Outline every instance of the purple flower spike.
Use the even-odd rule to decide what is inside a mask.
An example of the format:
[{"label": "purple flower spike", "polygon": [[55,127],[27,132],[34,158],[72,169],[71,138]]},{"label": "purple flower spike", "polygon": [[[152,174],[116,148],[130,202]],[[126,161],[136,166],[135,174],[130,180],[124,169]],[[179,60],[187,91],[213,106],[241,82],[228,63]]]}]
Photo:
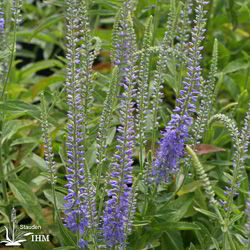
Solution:
[{"label": "purple flower spike", "polygon": [[87,54],[88,44],[82,42],[85,39],[90,40],[88,36],[88,22],[86,14],[86,7],[84,1],[74,1],[66,0],[67,7],[66,14],[66,25],[67,33],[66,38],[67,42],[66,46],[67,72],[65,85],[67,94],[68,112],[68,132],[67,151],[68,173],[66,176],[68,184],[64,186],[68,188],[68,193],[65,197],[65,213],[66,217],[65,221],[65,225],[74,232],[78,232],[82,238],[76,243],[81,247],[87,246],[87,240],[85,240],[86,227],[92,232],[92,239],[95,240],[95,228],[97,227],[96,218],[95,192],[89,172],[88,168],[85,163],[84,151],[86,143],[87,134],[86,117],[88,114],[86,110],[88,108],[85,104],[90,102],[89,97],[90,94],[85,85],[90,83],[91,73],[89,69],[94,59],[94,55],[88,55],[88,66],[83,58]]},{"label": "purple flower spike", "polygon": [[184,155],[184,144],[189,139],[188,128],[192,123],[192,117],[193,113],[196,113],[196,101],[197,97],[200,93],[199,90],[201,78],[201,73],[200,60],[202,59],[201,50],[204,48],[200,46],[201,42],[204,38],[203,35],[205,31],[204,27],[206,22],[204,6],[208,3],[201,0],[197,0],[196,15],[194,22],[196,24],[191,33],[192,35],[192,40],[189,45],[188,53],[188,71],[186,77],[182,83],[183,87],[180,91],[180,95],[176,102],[176,107],[173,111],[172,119],[171,119],[166,128],[160,143],[160,148],[157,153],[155,162],[153,168],[153,174],[156,178],[157,181],[164,180],[164,182],[168,182],[168,173],[175,173],[179,168],[179,161]]},{"label": "purple flower spike", "polygon": [[134,56],[135,48],[135,34],[133,28],[132,20],[130,15],[131,7],[131,1],[124,1],[123,6],[120,12],[118,34],[116,38],[120,43],[120,47],[116,46],[115,61],[120,61],[119,68],[121,73],[120,84],[123,88],[123,92],[120,96],[120,125],[117,130],[118,130],[119,134],[117,138],[118,145],[116,146],[117,150],[112,159],[109,183],[108,182],[110,189],[106,190],[110,199],[105,202],[105,207],[103,221],[103,227],[104,239],[108,247],[117,246],[124,247],[126,243],[128,234],[130,232],[134,204],[132,201],[132,167],[133,161],[132,157],[135,140],[134,123],[134,118],[132,114],[134,110],[134,104],[133,100],[134,96],[134,85],[136,77],[136,70],[135,66],[136,62],[136,57]]},{"label": "purple flower spike", "polygon": [[[156,181],[158,182],[162,180],[166,183],[168,182],[168,175],[176,173],[179,169],[179,161],[184,155],[184,145],[185,141],[188,136],[188,126],[184,125],[179,126],[181,127],[175,128],[171,126],[167,127],[160,142],[160,149],[157,153],[157,157],[154,164],[153,172],[153,176],[156,176]],[[178,118],[176,122],[181,123]]]},{"label": "purple flower spike", "polygon": [[4,22],[5,24],[4,18],[0,18],[0,33],[4,32]]}]

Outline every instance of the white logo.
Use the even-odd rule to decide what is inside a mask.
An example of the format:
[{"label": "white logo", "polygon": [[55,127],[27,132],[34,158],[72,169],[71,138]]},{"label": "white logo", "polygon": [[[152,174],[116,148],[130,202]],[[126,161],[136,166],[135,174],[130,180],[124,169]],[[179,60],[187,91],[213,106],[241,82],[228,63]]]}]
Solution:
[{"label": "white logo", "polygon": [[[20,231],[17,225],[16,216],[16,211],[13,207],[11,217],[12,227],[9,228],[9,229],[5,226],[4,225],[6,232],[6,240],[0,242],[1,243],[6,243],[5,246],[21,246],[20,242],[24,242],[27,240],[22,238],[33,234],[34,233],[29,232],[27,233],[23,231]],[[9,236],[9,232],[10,230],[11,238],[12,238],[11,240]]]}]

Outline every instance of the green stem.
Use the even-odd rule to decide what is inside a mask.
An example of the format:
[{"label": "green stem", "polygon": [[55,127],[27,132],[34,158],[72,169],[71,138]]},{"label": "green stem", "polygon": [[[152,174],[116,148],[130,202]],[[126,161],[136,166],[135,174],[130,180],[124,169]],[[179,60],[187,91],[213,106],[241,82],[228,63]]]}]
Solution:
[{"label": "green stem", "polygon": [[6,205],[7,204],[8,204],[7,186],[6,183],[4,176],[5,175],[4,172],[4,168],[2,158],[2,135],[1,133],[0,146],[0,173],[2,185],[3,195],[3,199]]},{"label": "green stem", "polygon": [[9,65],[6,77],[4,82],[3,89],[1,95],[1,99],[3,102],[4,95],[8,82],[11,70],[15,55],[16,38],[16,19],[14,22],[14,27],[13,32],[14,36],[13,41],[11,52],[10,62]]},{"label": "green stem", "polygon": [[143,171],[143,144],[141,132],[140,130],[140,153],[139,158],[140,168],[141,174]]},{"label": "green stem", "polygon": [[49,114],[51,110],[52,110],[56,103],[65,91],[65,87],[63,87],[63,88],[55,98],[52,102],[51,105],[48,110],[48,114]]},{"label": "green stem", "polygon": [[[10,62],[8,68],[7,74],[3,85],[3,88],[0,99],[4,104],[4,95],[7,85],[12,67],[12,64],[14,60],[15,55],[16,37],[16,18],[13,23],[14,26],[13,31],[14,36],[13,41],[11,53]],[[3,198],[6,204],[8,203],[7,188],[6,182],[4,176],[4,169],[2,155],[2,138],[3,134],[1,132],[0,143],[0,172],[2,185],[3,193]],[[2,130],[3,128],[4,118],[4,114],[2,112],[1,116],[2,126]]]}]

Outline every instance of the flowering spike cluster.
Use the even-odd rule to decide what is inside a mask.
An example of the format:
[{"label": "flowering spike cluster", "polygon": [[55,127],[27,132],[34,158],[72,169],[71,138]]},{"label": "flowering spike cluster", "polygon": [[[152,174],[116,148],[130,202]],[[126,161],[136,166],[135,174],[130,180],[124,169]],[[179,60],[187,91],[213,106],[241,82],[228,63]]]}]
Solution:
[{"label": "flowering spike cluster", "polygon": [[80,21],[79,33],[80,37],[79,36],[79,41],[81,45],[79,49],[80,53],[81,71],[81,76],[80,80],[81,88],[81,101],[85,118],[83,122],[84,126],[85,140],[84,144],[87,148],[87,140],[89,132],[88,125],[89,117],[91,113],[91,109],[93,101],[93,97],[92,93],[94,84],[93,83],[93,76],[92,69],[93,63],[95,58],[99,52],[100,46],[96,39],[96,45],[94,50],[91,48],[93,47],[92,42],[89,25],[89,22],[87,14],[87,7],[86,0],[82,1],[79,1],[79,6],[76,8],[80,8],[78,13]]},{"label": "flowering spike cluster", "polygon": [[176,58],[181,58],[181,61],[183,61],[182,56],[183,58],[183,52],[176,49],[178,46],[178,44],[174,47],[175,39],[178,39],[180,34],[177,32],[182,32],[177,28],[180,28],[176,25],[178,25],[180,17],[179,13],[181,6],[181,1],[179,4],[177,8],[176,7],[176,0],[171,0],[170,3],[170,10],[168,15],[168,19],[166,29],[166,31],[164,35],[163,44],[164,48],[162,56],[163,64],[163,68],[161,69],[165,70],[168,67],[171,72],[170,66],[171,68],[170,64],[172,64],[176,62]]},{"label": "flowering spike cluster", "polygon": [[120,21],[121,9],[117,12],[116,16],[115,21],[113,25],[112,34],[112,47],[111,60],[114,65],[120,65],[120,34],[119,25]]},{"label": "flowering spike cluster", "polygon": [[168,14],[167,27],[167,31],[165,32],[165,36],[167,33],[169,45],[170,47],[172,44],[173,39],[175,38],[176,32],[176,26],[178,17],[177,13],[176,4],[176,0],[171,0],[170,3],[170,10]]},{"label": "flowering spike cluster", "polygon": [[52,151],[52,144],[51,140],[49,136],[48,129],[49,128],[48,121],[48,117],[45,100],[44,95],[42,92],[41,97],[41,112],[42,128],[44,143],[44,156],[47,167],[50,175],[49,180],[50,181],[52,185],[56,183],[56,175],[55,177],[56,170],[55,166],[54,155]]},{"label": "flowering spike cluster", "polygon": [[195,104],[197,99],[197,97],[200,93],[199,91],[200,87],[201,77],[201,69],[200,62],[202,58],[201,52],[203,48],[201,44],[204,38],[206,20],[204,17],[206,13],[204,9],[205,5],[209,3],[201,0],[197,0],[197,6],[195,9],[196,13],[196,17],[194,21],[195,25],[192,29],[192,33],[191,42],[189,43],[188,56],[188,64],[187,71],[188,69],[187,75],[184,80],[182,89],[180,92],[180,97],[176,101],[176,107],[173,112],[181,116],[186,116],[191,118],[191,114],[196,112],[196,108]]},{"label": "flowering spike cluster", "polygon": [[191,0],[186,0],[185,3],[180,2],[180,13],[179,17],[177,21],[178,21],[176,28],[176,39],[178,42],[173,52],[178,61],[177,68],[178,68],[180,73],[179,75],[179,79],[178,84],[182,82],[182,71],[187,67],[188,59],[188,42],[190,38],[191,30],[191,21],[189,17],[189,16],[192,12],[192,8],[193,4]]},{"label": "flowering spike cluster", "polygon": [[118,77],[119,71],[118,66],[115,66],[113,70],[109,88],[104,104],[104,108],[100,119],[99,129],[98,129],[96,141],[97,141],[97,157],[96,162],[101,165],[106,159],[105,153],[107,134],[108,134],[108,130],[111,120],[112,116],[111,115],[114,108],[114,106],[116,98],[118,81]]},{"label": "flowering spike cluster", "polygon": [[206,19],[204,17],[206,13],[204,9],[205,5],[209,3],[202,0],[196,0],[197,5],[195,10],[196,12],[196,17],[194,21],[195,25],[192,29],[192,40],[189,44],[188,57],[188,70],[187,75],[184,80],[182,89],[180,91],[180,95],[176,101],[176,106],[171,117],[171,119],[163,133],[163,137],[160,142],[160,148],[157,154],[157,158],[155,162],[153,173],[154,175],[158,175],[157,179],[167,181],[168,179],[168,173],[176,172],[179,168],[179,160],[184,156],[184,144],[190,137],[188,130],[189,126],[192,125],[192,114],[196,112],[196,106],[197,96],[199,95],[199,91],[201,79],[201,71],[200,62],[202,58],[201,52],[202,48],[201,43],[204,38]]},{"label": "flowering spike cluster", "polygon": [[132,216],[135,202],[131,199],[133,198],[132,191],[132,166],[133,162],[132,158],[135,136],[134,134],[133,109],[134,102],[132,100],[135,96],[134,82],[136,78],[135,73],[135,60],[133,56],[134,48],[134,33],[132,21],[130,14],[130,1],[124,1],[122,11],[121,9],[120,31],[120,35],[123,42],[122,47],[126,47],[122,55],[123,59],[126,63],[126,65],[123,69],[124,73],[120,84],[124,89],[124,90],[121,96],[120,109],[120,121],[121,125],[118,128],[119,135],[117,137],[118,145],[116,146],[117,150],[112,160],[111,167],[109,185],[111,187],[108,191],[109,200],[105,202],[105,207],[103,220],[104,222],[103,229],[104,233],[104,237],[109,247],[116,245],[123,247],[126,243],[128,234],[130,232]]},{"label": "flowering spike cluster", "polygon": [[148,98],[149,70],[150,54],[149,49],[151,45],[152,34],[151,33],[152,15],[149,19],[148,24],[147,24],[144,36],[142,48],[143,51],[141,55],[140,62],[139,70],[138,85],[138,89],[137,87],[138,92],[136,100],[137,107],[136,110],[137,113],[136,118],[136,123],[137,137],[138,145],[140,145],[140,161],[143,162],[142,159],[142,148],[145,143],[146,143],[145,137],[146,123],[148,110]]},{"label": "flowering spike cluster", "polygon": [[241,134],[240,138],[243,150],[243,153],[246,154],[248,153],[248,146],[250,143],[250,102],[248,105],[248,111],[246,115],[244,120],[244,124],[242,130],[241,129]]},{"label": "flowering spike cluster", "polygon": [[214,115],[209,121],[210,125],[213,121],[218,120],[222,122],[226,127],[230,134],[232,138],[232,143],[234,151],[233,152],[233,165],[232,169],[229,170],[229,174],[225,173],[226,178],[227,177],[228,181],[228,185],[226,186],[225,187],[226,191],[224,193],[226,197],[226,201],[222,201],[222,204],[227,212],[228,217],[232,210],[233,200],[236,195],[238,195],[238,191],[243,177],[242,171],[244,171],[244,151],[243,149],[244,147],[241,141],[240,134],[237,127],[235,122],[226,116],[222,114],[216,114],[218,115]]},{"label": "flowering spike cluster", "polygon": [[[154,157],[156,154],[155,146],[156,140],[156,131],[158,130],[159,122],[158,123],[159,118],[158,115],[163,94],[160,90],[163,88],[164,79],[163,75],[164,69],[165,71],[164,65],[167,65],[168,61],[168,58],[172,52],[171,48],[174,37],[174,32],[173,34],[175,20],[174,16],[175,11],[172,9],[175,9],[175,0],[172,4],[172,8],[169,14],[167,29],[167,31],[165,32],[162,44],[160,45],[159,58],[156,65],[156,72],[154,76],[153,83],[152,104],[152,120],[153,118],[152,125],[152,153]],[[152,166],[152,173],[154,177],[158,175],[157,180],[160,180],[159,177],[164,171],[160,170],[162,164],[158,161],[159,159],[157,154],[156,158],[158,158],[157,163]],[[163,155],[167,152],[160,154]],[[165,176],[165,180],[168,178]]]},{"label": "flowering spike cluster", "polygon": [[183,157],[184,151],[184,143],[187,136],[187,130],[187,126],[183,125],[186,127],[185,129],[185,133],[183,133],[184,129],[176,129],[166,128],[165,132],[163,133],[163,137],[161,140],[160,149],[157,154],[157,157],[155,161],[155,165],[153,169],[153,176],[156,176],[156,181],[159,182],[162,180],[166,183],[168,182],[168,178],[169,174],[173,174],[177,172],[179,169],[179,159]]},{"label": "flowering spike cluster", "polygon": [[[160,46],[159,55],[159,59],[156,65],[156,72],[154,76],[153,82],[152,105],[152,115],[153,119],[152,124],[152,151],[154,158],[156,154],[155,146],[156,140],[156,132],[158,129],[159,124],[158,121],[160,119],[158,116],[159,111],[162,100],[163,93],[160,92],[163,87],[164,79],[163,74],[165,70],[166,65],[168,65],[171,59],[177,51],[173,49],[173,45],[176,32],[177,17],[176,6],[176,2],[173,0],[171,3],[171,9],[168,16],[167,31],[165,32],[162,44]],[[158,171],[154,171],[154,175],[155,173]]]},{"label": "flowering spike cluster", "polygon": [[22,22],[22,18],[21,11],[23,0],[12,0],[12,21],[17,25],[18,25]]},{"label": "flowering spike cluster", "polygon": [[1,92],[0,96],[3,96],[3,94],[5,87],[6,77],[8,70],[9,51],[8,48],[9,47],[7,34],[6,29],[5,10],[5,1],[1,1],[0,6],[0,42],[1,46],[0,51],[1,55],[0,66],[0,79],[2,83],[3,87],[1,86],[2,89],[0,90]]},{"label": "flowering spike cluster", "polygon": [[5,24],[4,13],[1,7],[0,10],[0,34],[4,33]]},{"label": "flowering spike cluster", "polygon": [[189,18],[189,16],[192,12],[192,1],[188,0],[186,0],[184,4],[181,2],[182,3],[180,11],[180,17],[178,20],[177,30],[177,34],[176,39],[179,41],[176,46],[177,51],[179,51],[185,54],[187,51],[188,41],[190,36],[189,33],[191,32],[190,28],[191,22]]},{"label": "flowering spike cluster", "polygon": [[[131,30],[131,26],[129,31],[128,13],[132,13],[133,1],[131,0],[126,0],[128,1],[124,1],[123,5],[124,5],[119,11],[116,18],[117,18],[114,24],[112,38],[113,51],[113,55],[112,56],[114,65],[115,65],[119,66],[121,75],[123,76],[126,72],[126,66],[128,62],[128,61],[132,61],[134,64],[137,60],[138,56],[135,56],[137,51],[136,38],[135,32]],[[130,56],[133,54],[133,55],[132,59]],[[132,37],[127,37],[130,35]],[[130,32],[130,34],[127,33]]]},{"label": "flowering spike cluster", "polygon": [[215,198],[215,194],[212,188],[212,186],[206,173],[203,167],[194,151],[187,145],[187,147],[186,147],[188,152],[192,157],[192,158],[197,175],[199,179],[203,184],[204,189],[209,199],[211,205],[214,206],[218,206],[219,204],[217,200]]},{"label": "flowering spike cluster", "polygon": [[164,80],[163,75],[165,62],[164,64],[164,56],[166,52],[167,48],[165,45],[167,44],[168,38],[167,34],[165,33],[163,41],[159,49],[159,59],[156,64],[156,72],[155,72],[152,84],[152,102],[151,100],[152,108],[152,128],[151,126],[152,132],[152,152],[155,157],[156,132],[158,129],[159,124],[158,120],[159,120],[158,114],[160,109],[160,104],[162,101],[163,93],[161,93],[161,91]]},{"label": "flowering spike cluster", "polygon": [[[1,45],[6,43],[4,43],[5,37],[5,25],[4,10],[2,4],[0,6],[0,41]],[[4,73],[4,63],[1,59],[0,66],[0,79],[3,80]],[[1,49],[1,54],[3,51],[1,47]],[[1,81],[3,82],[5,81]]]},{"label": "flowering spike cluster", "polygon": [[[85,99],[87,95],[88,89],[85,85],[89,82],[91,75],[89,72],[93,58],[88,59],[86,63],[85,57],[89,47],[84,43],[88,32],[88,25],[84,3],[79,0],[67,0],[66,3],[67,7],[66,14],[66,38],[67,42],[66,46],[67,72],[65,84],[66,88],[68,104],[68,140],[67,144],[68,156],[68,173],[67,177],[68,183],[66,186],[68,189],[68,195],[64,198],[67,202],[65,205],[65,213],[67,216],[65,220],[66,226],[74,232],[77,232],[81,238],[78,243],[82,246],[88,245],[86,239],[85,241],[86,228],[96,228],[95,218],[96,214],[95,205],[95,191],[85,162],[84,153],[84,141],[86,137],[85,133],[86,129],[86,116],[85,109],[87,104]],[[83,79],[87,81],[83,84]]]},{"label": "flowering spike cluster", "polygon": [[212,57],[212,61],[208,79],[202,86],[201,98],[201,102],[200,107],[198,112],[198,116],[195,122],[193,130],[194,137],[195,141],[194,144],[200,143],[201,140],[206,128],[207,124],[208,121],[211,115],[211,106],[212,108],[215,101],[215,85],[216,81],[215,76],[217,72],[218,52],[218,44],[217,39],[215,39]]}]

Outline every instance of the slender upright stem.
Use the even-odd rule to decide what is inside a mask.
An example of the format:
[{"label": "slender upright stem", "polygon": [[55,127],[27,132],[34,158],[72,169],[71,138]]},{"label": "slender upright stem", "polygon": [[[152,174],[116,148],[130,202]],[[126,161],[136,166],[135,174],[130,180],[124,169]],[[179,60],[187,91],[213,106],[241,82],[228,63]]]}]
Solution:
[{"label": "slender upright stem", "polygon": [[[0,142],[0,173],[2,185],[3,195],[3,199],[6,205],[8,203],[7,188],[6,182],[4,176],[5,172],[4,174],[4,169],[2,155],[2,135],[1,133]],[[3,113],[2,115],[2,125],[3,123]]]},{"label": "slender upright stem", "polygon": [[[14,60],[15,55],[16,37],[16,27],[17,29],[16,18],[18,17],[14,16],[15,19],[13,23],[14,27],[13,28],[13,40],[11,52],[10,60],[6,77],[5,77],[2,91],[0,99],[3,104],[5,100],[4,95],[7,85],[12,67],[12,64]],[[0,138],[0,171],[3,193],[3,198],[6,203],[8,203],[7,188],[7,187],[4,176],[4,169],[2,155],[2,144],[3,130],[2,132]],[[3,129],[4,119],[4,115],[2,112],[1,117],[2,124],[2,129]]]}]

